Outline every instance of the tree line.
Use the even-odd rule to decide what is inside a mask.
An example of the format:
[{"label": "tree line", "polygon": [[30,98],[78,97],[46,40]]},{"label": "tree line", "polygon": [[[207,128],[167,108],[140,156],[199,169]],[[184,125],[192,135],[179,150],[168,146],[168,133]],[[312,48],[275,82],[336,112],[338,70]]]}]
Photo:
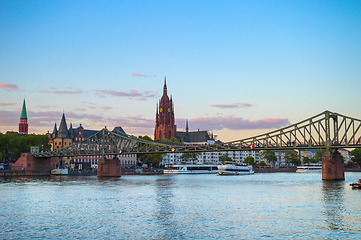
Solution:
[{"label": "tree line", "polygon": [[46,134],[40,135],[35,134],[21,135],[13,132],[9,132],[5,134],[0,133],[0,162],[7,162],[14,163],[21,155],[21,153],[30,152],[30,147],[39,147],[39,151],[48,151],[51,149],[51,145],[49,143],[49,138]]}]

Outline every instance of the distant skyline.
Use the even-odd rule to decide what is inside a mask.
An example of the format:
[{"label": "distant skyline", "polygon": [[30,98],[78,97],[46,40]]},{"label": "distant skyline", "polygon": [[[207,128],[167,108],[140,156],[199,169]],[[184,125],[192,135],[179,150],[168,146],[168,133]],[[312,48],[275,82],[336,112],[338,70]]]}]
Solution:
[{"label": "distant skyline", "polygon": [[360,103],[361,73],[361,1],[140,1],[0,1],[0,132],[18,131],[22,104],[25,97],[30,133],[45,133],[53,130],[54,124],[59,125],[63,111],[69,124],[75,128],[82,124],[86,129],[99,130],[105,126],[111,129],[119,125],[129,134],[154,136],[156,105],[161,96],[165,77],[167,78],[168,95],[173,97],[177,130],[183,131],[188,118],[190,131],[203,130],[212,131],[221,141],[232,141],[271,131],[300,121],[327,110],[361,119]]}]

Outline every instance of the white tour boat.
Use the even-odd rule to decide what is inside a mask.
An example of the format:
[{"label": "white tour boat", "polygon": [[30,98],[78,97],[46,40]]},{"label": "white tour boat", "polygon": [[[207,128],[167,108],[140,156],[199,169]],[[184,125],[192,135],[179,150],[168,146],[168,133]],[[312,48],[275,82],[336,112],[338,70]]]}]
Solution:
[{"label": "white tour boat", "polygon": [[51,169],[51,174],[54,175],[68,175],[68,169],[63,169],[57,168],[52,170]]},{"label": "white tour boat", "polygon": [[174,165],[170,165],[165,169],[163,170],[164,174],[201,174],[216,173],[218,165],[210,165],[202,164],[204,165],[192,164],[182,164],[180,165],[176,164]]},{"label": "white tour boat", "polygon": [[222,175],[245,175],[254,174],[254,172],[251,165],[244,164],[232,162],[225,162],[225,164],[223,165],[219,165],[218,167],[217,174]]},{"label": "white tour boat", "polygon": [[312,164],[305,164],[301,166],[297,166],[297,168],[296,172],[300,173],[315,172],[322,172],[322,164],[320,163],[314,163]]}]

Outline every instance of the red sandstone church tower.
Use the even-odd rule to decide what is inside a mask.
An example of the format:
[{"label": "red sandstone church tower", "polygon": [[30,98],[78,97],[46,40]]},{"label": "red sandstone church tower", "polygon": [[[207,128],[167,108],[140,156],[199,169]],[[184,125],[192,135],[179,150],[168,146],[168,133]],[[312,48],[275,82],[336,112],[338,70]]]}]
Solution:
[{"label": "red sandstone church tower", "polygon": [[28,130],[27,115],[25,101],[25,100],[24,98],[22,110],[20,118],[19,129],[19,134],[28,134]]},{"label": "red sandstone church tower", "polygon": [[159,102],[159,107],[157,103],[156,120],[155,131],[154,136],[154,140],[161,139],[171,139],[172,137],[176,138],[176,129],[174,113],[174,108],[172,100],[172,95],[170,99],[169,98],[167,94],[166,78],[165,77],[164,82],[163,95]]}]

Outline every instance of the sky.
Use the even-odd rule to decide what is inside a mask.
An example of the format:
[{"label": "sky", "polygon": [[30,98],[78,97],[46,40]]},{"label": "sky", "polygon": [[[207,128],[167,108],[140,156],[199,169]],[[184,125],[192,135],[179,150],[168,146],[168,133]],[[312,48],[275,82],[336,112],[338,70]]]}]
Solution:
[{"label": "sky", "polygon": [[306,1],[251,0],[223,1],[138,1],[106,0],[102,1],[32,0],[20,1],[0,1],[0,132],[17,131],[23,102],[25,97],[30,133],[42,134],[53,131],[55,123],[59,126],[63,112],[68,124],[76,128],[81,124],[85,129],[100,130],[106,126],[110,130],[119,125],[129,134],[154,136],[156,105],[162,95],[165,76],[169,94],[173,97],[177,130],[184,131],[187,118],[190,131],[203,130],[212,131],[220,141],[238,140],[264,133],[302,121],[326,110],[361,119],[361,1]]}]

